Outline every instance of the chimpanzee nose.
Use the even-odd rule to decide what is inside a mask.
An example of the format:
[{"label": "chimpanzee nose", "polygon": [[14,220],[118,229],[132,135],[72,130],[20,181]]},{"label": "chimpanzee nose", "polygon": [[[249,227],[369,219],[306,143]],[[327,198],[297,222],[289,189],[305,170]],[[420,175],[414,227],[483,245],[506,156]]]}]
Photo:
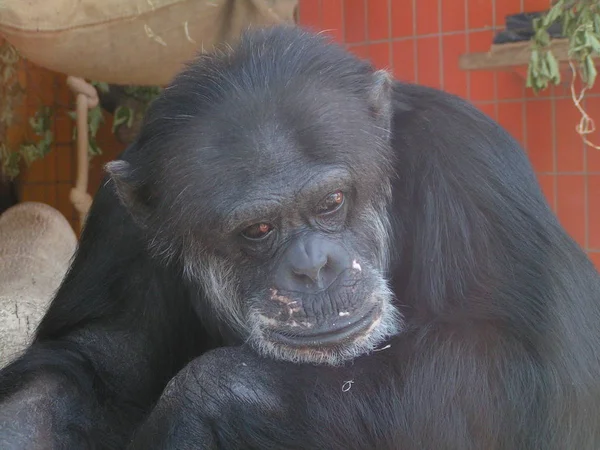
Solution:
[{"label": "chimpanzee nose", "polygon": [[324,238],[318,237],[303,237],[297,239],[290,247],[283,257],[283,261],[278,271],[275,284],[281,289],[308,293],[326,289],[338,276],[344,269],[349,267],[350,258],[342,247]]},{"label": "chimpanzee nose", "polygon": [[306,251],[307,257],[300,260],[294,261],[291,262],[291,269],[294,274],[301,278],[304,277],[308,277],[313,282],[317,284],[321,282],[321,269],[328,263],[328,256],[324,253],[318,250],[316,255],[309,255]]}]

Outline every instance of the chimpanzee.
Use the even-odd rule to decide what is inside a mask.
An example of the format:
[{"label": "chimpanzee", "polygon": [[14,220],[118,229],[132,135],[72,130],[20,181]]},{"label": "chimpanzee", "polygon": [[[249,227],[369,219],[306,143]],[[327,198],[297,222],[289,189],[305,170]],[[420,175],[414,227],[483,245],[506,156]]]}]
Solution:
[{"label": "chimpanzee", "polygon": [[117,160],[107,164],[108,177],[94,200],[76,256],[30,347],[0,374],[0,448],[28,448],[431,450],[597,450],[600,446],[600,277],[582,250],[565,232],[545,200],[524,151],[499,125],[462,99],[431,88],[399,82],[320,35],[289,25],[247,31],[237,46],[201,55],[181,72],[151,106],[137,140]]}]

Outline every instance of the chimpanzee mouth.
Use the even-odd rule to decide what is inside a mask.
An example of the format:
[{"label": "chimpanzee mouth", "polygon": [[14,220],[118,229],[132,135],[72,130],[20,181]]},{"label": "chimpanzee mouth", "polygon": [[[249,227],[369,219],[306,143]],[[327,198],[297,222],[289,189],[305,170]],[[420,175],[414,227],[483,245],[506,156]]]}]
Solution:
[{"label": "chimpanzee mouth", "polygon": [[325,330],[321,332],[296,334],[291,330],[279,331],[271,330],[270,336],[272,340],[280,344],[292,347],[318,347],[338,345],[343,344],[367,333],[379,318],[381,311],[380,307],[374,307],[364,314],[351,317],[340,317]]}]

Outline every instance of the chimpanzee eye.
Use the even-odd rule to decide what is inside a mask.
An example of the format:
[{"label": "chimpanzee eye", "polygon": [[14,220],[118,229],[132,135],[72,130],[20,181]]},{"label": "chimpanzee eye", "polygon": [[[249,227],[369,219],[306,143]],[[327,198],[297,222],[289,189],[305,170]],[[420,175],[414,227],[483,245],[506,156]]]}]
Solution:
[{"label": "chimpanzee eye", "polygon": [[317,214],[320,215],[328,214],[333,212],[340,208],[344,201],[344,194],[340,191],[335,191],[327,196],[321,201],[317,207]]},{"label": "chimpanzee eye", "polygon": [[259,240],[263,239],[269,235],[273,229],[273,225],[266,223],[256,223],[244,229],[241,234],[246,238],[250,240]]}]

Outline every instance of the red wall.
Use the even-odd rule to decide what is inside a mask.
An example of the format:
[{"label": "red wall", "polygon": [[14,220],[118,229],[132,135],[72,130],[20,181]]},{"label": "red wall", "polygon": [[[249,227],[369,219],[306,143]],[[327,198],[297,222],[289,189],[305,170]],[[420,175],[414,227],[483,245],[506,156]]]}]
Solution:
[{"label": "red wall", "polygon": [[[371,59],[376,66],[390,69],[397,78],[443,89],[468,99],[506,128],[525,148],[535,169],[542,188],[562,223],[600,269],[600,151],[584,145],[575,129],[580,117],[572,101],[568,85],[557,87],[536,96],[525,86],[525,80],[515,72],[491,71],[466,72],[459,69],[458,60],[462,53],[488,51],[495,32],[503,27],[505,14],[544,10],[549,7],[550,0],[300,0],[300,21],[302,25],[328,32],[359,56]],[[600,128],[600,88],[588,94],[584,105],[589,115],[597,120]],[[600,146],[600,131],[587,138]]]}]

